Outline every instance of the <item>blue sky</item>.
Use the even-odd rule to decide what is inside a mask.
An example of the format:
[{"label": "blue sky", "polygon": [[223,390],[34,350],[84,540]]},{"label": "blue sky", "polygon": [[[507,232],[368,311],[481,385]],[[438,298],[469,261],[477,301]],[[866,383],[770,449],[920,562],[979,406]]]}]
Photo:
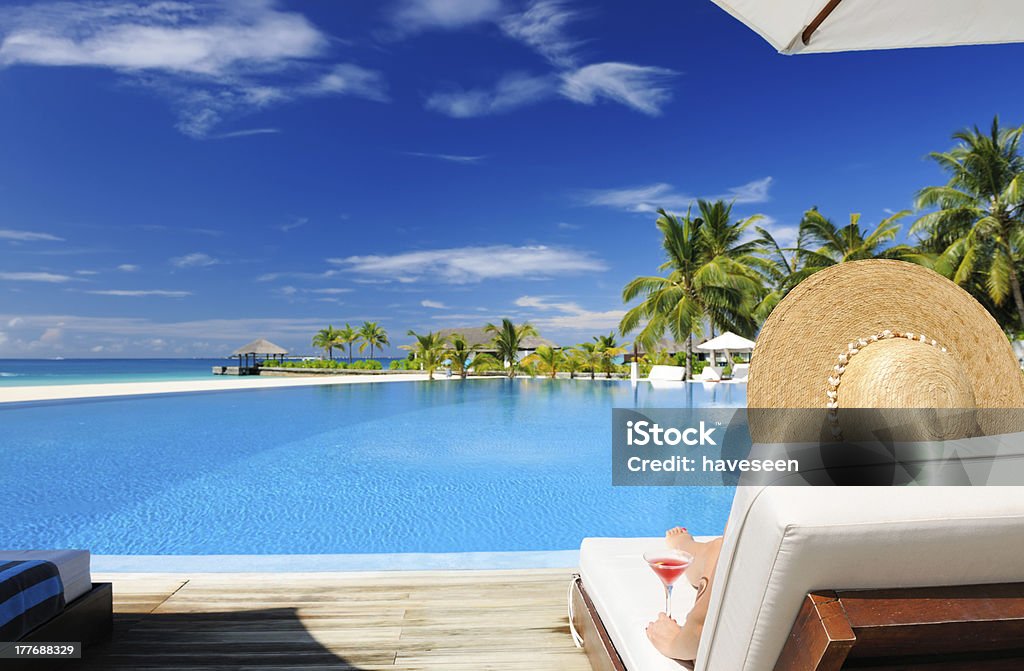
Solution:
[{"label": "blue sky", "polygon": [[146,4],[111,0],[0,6],[0,356],[218,356],[251,337],[265,336],[301,353],[318,326],[377,319],[402,344],[406,330],[479,325],[505,316],[532,321],[547,336],[566,345],[612,329],[622,312],[620,289],[634,275],[652,273],[661,261],[652,208],[683,209],[694,196],[734,198],[738,215],[761,214],[781,239],[791,238],[802,211],[815,204],[837,221],[859,211],[867,225],[910,205],[916,189],[943,180],[925,154],[948,148],[951,131],[1001,115],[1006,123],[1023,123],[1024,90],[1007,84],[1006,71],[1024,55],[1020,45],[784,57],[709,1],[605,3],[544,0],[402,0],[375,2],[288,3],[262,1]]}]

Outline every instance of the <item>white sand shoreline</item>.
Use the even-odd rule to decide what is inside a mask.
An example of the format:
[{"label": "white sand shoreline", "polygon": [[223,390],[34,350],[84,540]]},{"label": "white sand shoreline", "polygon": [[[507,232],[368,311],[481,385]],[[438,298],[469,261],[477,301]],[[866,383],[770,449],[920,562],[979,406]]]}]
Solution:
[{"label": "white sand shoreline", "polygon": [[[426,374],[404,373],[400,374],[382,374],[294,377],[216,377],[206,380],[193,380],[56,385],[0,387],[0,404],[7,403],[96,398],[210,391],[234,391],[241,390],[382,382],[421,381],[428,379]],[[441,376],[434,379],[441,382],[445,378]]]}]

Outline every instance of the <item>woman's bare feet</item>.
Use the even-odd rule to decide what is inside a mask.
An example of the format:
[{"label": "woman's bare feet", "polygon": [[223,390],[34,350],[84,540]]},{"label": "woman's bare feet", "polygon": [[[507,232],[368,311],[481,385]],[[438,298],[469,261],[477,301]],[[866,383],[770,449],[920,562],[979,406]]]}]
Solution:
[{"label": "woman's bare feet", "polygon": [[668,547],[686,552],[693,553],[694,546],[698,544],[689,533],[686,527],[677,526],[670,529],[665,534]]}]

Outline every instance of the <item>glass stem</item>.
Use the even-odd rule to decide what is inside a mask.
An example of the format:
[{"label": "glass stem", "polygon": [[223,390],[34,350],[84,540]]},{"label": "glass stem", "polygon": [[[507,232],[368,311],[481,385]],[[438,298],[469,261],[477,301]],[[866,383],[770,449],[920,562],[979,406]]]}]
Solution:
[{"label": "glass stem", "polygon": [[666,615],[670,618],[672,617],[671,605],[671,598],[673,587],[673,585],[665,585],[665,611]]}]

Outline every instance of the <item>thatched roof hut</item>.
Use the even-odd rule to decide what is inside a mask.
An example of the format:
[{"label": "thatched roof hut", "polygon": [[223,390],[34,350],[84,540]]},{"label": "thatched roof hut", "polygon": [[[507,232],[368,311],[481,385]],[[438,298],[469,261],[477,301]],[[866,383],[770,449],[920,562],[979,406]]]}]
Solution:
[{"label": "thatched roof hut", "polygon": [[263,338],[259,338],[238,348],[228,356],[232,357],[249,355],[270,356],[283,356],[288,354],[287,350]]}]

